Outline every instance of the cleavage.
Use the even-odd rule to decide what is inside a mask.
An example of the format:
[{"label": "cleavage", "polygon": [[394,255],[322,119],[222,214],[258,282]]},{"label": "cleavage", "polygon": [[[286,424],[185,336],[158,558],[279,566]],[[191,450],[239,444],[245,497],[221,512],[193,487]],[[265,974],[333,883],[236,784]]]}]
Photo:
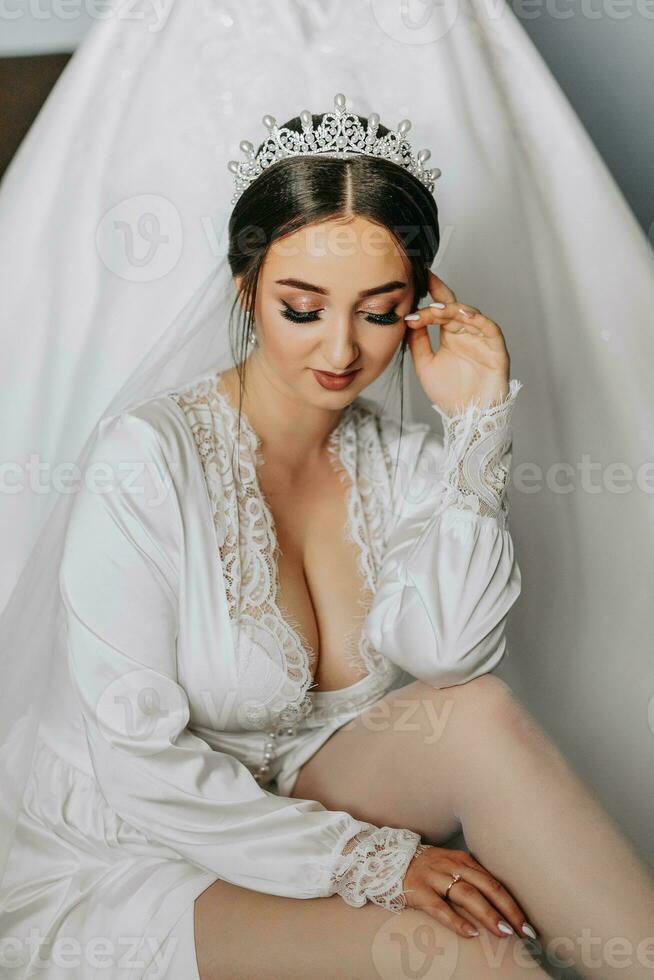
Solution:
[{"label": "cleavage", "polygon": [[347,532],[349,523],[348,502],[350,487],[344,484],[331,464],[296,493],[276,489],[271,478],[261,486],[275,525],[278,548],[277,565],[278,588],[277,605],[288,624],[296,631],[310,657],[310,666],[314,684],[311,691],[343,689],[350,686],[367,674],[367,670],[358,654],[358,639],[365,606],[365,591],[359,568],[359,551]]}]

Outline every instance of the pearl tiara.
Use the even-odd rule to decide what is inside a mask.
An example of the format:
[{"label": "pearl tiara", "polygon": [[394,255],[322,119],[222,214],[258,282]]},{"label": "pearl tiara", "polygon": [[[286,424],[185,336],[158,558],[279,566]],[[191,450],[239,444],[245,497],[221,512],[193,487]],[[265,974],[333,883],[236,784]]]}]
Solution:
[{"label": "pearl tiara", "polygon": [[435,181],[441,174],[440,168],[426,169],[422,166],[431,156],[430,150],[424,148],[414,155],[410,143],[404,138],[412,125],[409,119],[402,120],[395,131],[389,131],[385,136],[376,136],[381,117],[374,112],[367,119],[366,129],[355,114],[346,111],[346,97],[339,93],[334,98],[334,111],[325,113],[319,126],[314,131],[311,113],[307,110],[301,111],[302,133],[297,132],[286,127],[278,127],[275,117],[266,114],[262,121],[270,133],[257,155],[252,142],[245,140],[241,141],[240,148],[246,156],[245,162],[231,160],[227,166],[234,175],[235,193],[230,203],[235,204],[245,189],[259,177],[261,173],[282,159],[293,156],[320,156],[343,159],[347,155],[354,154],[384,158],[402,167],[416,177],[432,193]]}]

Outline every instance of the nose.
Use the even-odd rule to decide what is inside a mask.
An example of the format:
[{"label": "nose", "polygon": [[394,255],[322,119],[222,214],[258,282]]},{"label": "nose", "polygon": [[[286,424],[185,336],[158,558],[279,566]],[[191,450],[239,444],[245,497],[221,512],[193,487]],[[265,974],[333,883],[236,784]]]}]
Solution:
[{"label": "nose", "polygon": [[345,314],[341,317],[331,317],[326,326],[322,346],[322,354],[329,369],[339,373],[351,367],[359,356],[360,350],[356,338],[355,324],[351,315]]}]

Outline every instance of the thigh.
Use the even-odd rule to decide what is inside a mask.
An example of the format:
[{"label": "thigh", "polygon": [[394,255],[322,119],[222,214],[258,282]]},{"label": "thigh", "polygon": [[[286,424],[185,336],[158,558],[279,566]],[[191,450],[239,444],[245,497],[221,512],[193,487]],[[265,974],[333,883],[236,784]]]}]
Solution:
[{"label": "thigh", "polygon": [[407,908],[397,915],[370,903],[358,909],[347,905],[338,895],[315,899],[297,899],[263,894],[218,880],[195,900],[195,937],[200,980],[344,980],[401,980],[418,977],[429,980],[538,980],[547,976],[529,956],[518,937],[497,938],[480,926],[480,936],[470,940],[459,937],[424,912]]},{"label": "thigh", "polygon": [[466,759],[490,733],[494,705],[509,696],[511,689],[496,676],[486,675],[462,685],[438,689],[417,681],[390,692],[377,703],[334,733],[301,769],[292,791],[293,797],[317,800],[329,809],[346,811],[356,818],[378,825],[389,825],[412,829],[430,843],[443,844],[462,830],[456,804],[464,788],[467,771]]}]

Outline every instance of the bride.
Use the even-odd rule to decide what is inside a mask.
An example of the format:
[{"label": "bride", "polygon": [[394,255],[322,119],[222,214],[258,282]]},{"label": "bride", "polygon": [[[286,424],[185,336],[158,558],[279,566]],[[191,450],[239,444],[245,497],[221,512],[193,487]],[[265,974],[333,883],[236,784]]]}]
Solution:
[{"label": "bride", "polygon": [[[405,135],[347,111],[339,95],[331,113],[296,117],[280,128],[267,116],[270,134],[258,151],[246,144],[247,162],[233,165],[236,190],[229,228],[229,263],[237,295],[234,368],[205,375],[100,421],[69,522],[60,572],[67,654],[56,662],[0,898],[4,965],[12,976],[91,976],[102,966],[114,977],[406,977],[408,954],[420,956],[423,977],[546,976],[559,965],[573,966],[583,978],[623,976],[618,956],[594,957],[588,944],[618,940],[640,950],[630,978],[650,978],[654,881],[634,850],[506,683],[491,674],[506,652],[505,622],[522,586],[507,519],[512,415],[521,383],[512,378],[502,327],[455,295],[430,269],[440,240],[433,180]],[[400,371],[407,348],[421,387],[443,423],[443,438],[425,424],[399,422],[360,396],[394,363]],[[428,325],[440,328],[440,347],[432,349]],[[467,850],[447,846],[463,830]]]}]

